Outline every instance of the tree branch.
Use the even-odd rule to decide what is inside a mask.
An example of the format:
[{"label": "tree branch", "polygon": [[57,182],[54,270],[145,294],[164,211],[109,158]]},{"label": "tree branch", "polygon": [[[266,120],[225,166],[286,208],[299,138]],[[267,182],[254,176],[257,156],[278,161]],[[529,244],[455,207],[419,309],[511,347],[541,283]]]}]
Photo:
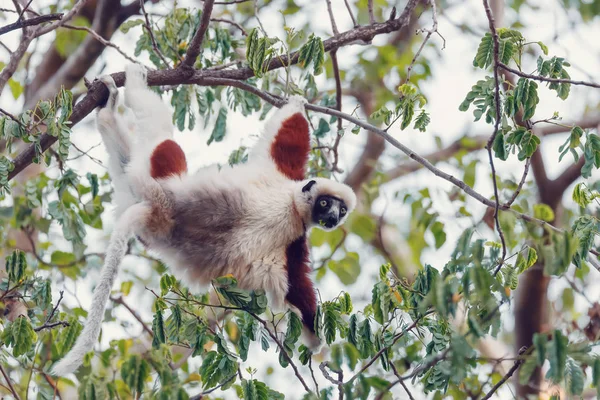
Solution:
[{"label": "tree branch", "polygon": [[[520,358],[515,361],[513,366],[509,370],[502,378],[502,379],[495,384],[492,388],[481,400],[486,400],[490,399],[495,392],[508,380],[525,361],[525,358]],[[523,348],[518,352],[521,357],[527,350],[527,348]]]},{"label": "tree branch", "polygon": [[201,52],[201,48],[210,20],[214,3],[214,0],[205,0],[201,18],[200,25],[197,31],[191,41],[188,48],[186,56],[181,66],[193,67],[193,66]]},{"label": "tree branch", "polygon": [[489,28],[493,39],[493,46],[494,58],[493,71],[495,88],[494,92],[495,114],[495,121],[493,133],[489,139],[487,145],[488,156],[491,169],[495,201],[494,217],[495,223],[502,245],[502,255],[494,275],[498,273],[507,253],[506,241],[499,221],[499,193],[495,168],[494,163],[493,149],[492,149],[495,139],[498,134],[501,117],[500,92],[500,82],[498,69],[499,67],[499,38],[494,23],[494,19],[488,0],[483,0],[485,10],[489,24]]},{"label": "tree branch", "polygon": [[53,14],[44,15],[27,19],[20,19],[16,22],[5,26],[0,29],[0,35],[7,33],[14,30],[29,26],[34,26],[42,24],[46,22],[52,21],[59,20],[63,17],[64,13],[57,13]]},{"label": "tree branch", "polygon": [[600,88],[600,84],[596,83],[577,80],[564,79],[545,77],[538,75],[528,74],[520,71],[516,69],[510,67],[502,63],[499,63],[498,66],[503,69],[521,77],[527,78],[540,81],[552,83],[566,83],[574,85],[580,85],[597,88]]}]

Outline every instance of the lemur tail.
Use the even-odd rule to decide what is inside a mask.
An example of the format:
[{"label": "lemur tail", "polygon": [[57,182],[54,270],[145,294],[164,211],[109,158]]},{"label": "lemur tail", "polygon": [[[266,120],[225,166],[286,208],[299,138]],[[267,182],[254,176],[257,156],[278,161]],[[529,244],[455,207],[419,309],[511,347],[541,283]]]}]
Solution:
[{"label": "lemur tail", "polygon": [[83,361],[85,354],[92,350],[99,335],[105,309],[113,284],[118,273],[119,266],[127,251],[128,240],[136,229],[144,222],[149,212],[149,207],[143,203],[139,203],[128,208],[121,217],[111,236],[99,282],[94,291],[90,310],[84,328],[69,353],[53,366],[52,374],[59,376],[64,376],[78,369]]}]

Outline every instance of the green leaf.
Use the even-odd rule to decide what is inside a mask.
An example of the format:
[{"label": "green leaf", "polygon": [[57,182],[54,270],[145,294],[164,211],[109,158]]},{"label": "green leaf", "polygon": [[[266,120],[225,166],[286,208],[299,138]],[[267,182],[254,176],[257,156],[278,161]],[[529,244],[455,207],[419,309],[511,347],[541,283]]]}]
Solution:
[{"label": "green leaf", "polygon": [[153,319],[152,330],[154,334],[153,338],[152,343],[153,348],[158,348],[162,344],[166,343],[166,338],[165,329],[162,312],[161,310],[157,310],[155,314]]},{"label": "green leaf", "polygon": [[20,316],[11,324],[10,329],[12,338],[10,342],[13,348],[13,355],[17,357],[25,354],[32,350],[34,344],[37,340],[37,335],[33,329],[28,318],[24,316]]},{"label": "green leaf", "polygon": [[338,314],[330,304],[329,306],[325,307],[324,313],[324,317],[323,328],[326,341],[328,345],[335,341],[336,337],[337,327],[337,323],[339,316]]},{"label": "green leaf", "polygon": [[504,161],[508,160],[509,153],[507,147],[505,143],[504,136],[502,132],[498,132],[495,137],[494,140],[492,147],[496,157]]},{"label": "green leaf", "polygon": [[50,306],[52,299],[52,291],[51,282],[48,278],[40,284],[35,285],[33,291],[32,295],[32,299],[36,304],[39,307],[44,310]]},{"label": "green leaf", "polygon": [[511,59],[516,52],[517,48],[512,40],[508,39],[500,39],[499,42],[499,49],[498,53],[500,62],[506,65],[509,64]]},{"label": "green leaf", "polygon": [[585,379],[583,370],[573,359],[569,358],[566,364],[565,376],[567,385],[566,386],[569,394],[574,395],[580,395],[583,391]]},{"label": "green leaf", "polygon": [[561,382],[564,377],[566,367],[567,353],[568,338],[562,334],[560,330],[555,330],[552,341],[551,340],[547,347],[548,359],[550,362],[550,368],[548,371],[546,376],[554,382],[557,383]]},{"label": "green leaf", "polygon": [[327,265],[329,269],[335,273],[344,285],[349,285],[355,283],[357,279],[360,274],[361,269],[359,261],[359,257],[358,253],[352,252],[348,252],[344,258],[340,261],[330,260]]},{"label": "green leaf", "polygon": [[555,218],[554,212],[553,211],[551,207],[545,204],[535,204],[533,208],[534,210],[534,217],[538,219],[540,219],[547,222],[552,222]]},{"label": "green leaf", "polygon": [[321,138],[325,137],[326,133],[330,132],[330,127],[326,120],[324,118],[320,118],[319,120],[318,127],[314,130],[314,134],[317,138]]},{"label": "green leaf", "polygon": [[222,141],[226,133],[227,115],[227,108],[221,107],[218,114],[213,130],[209,139],[206,145],[210,145],[213,141],[220,142]]},{"label": "green leaf", "polygon": [[124,33],[128,33],[130,29],[136,26],[143,25],[144,21],[141,19],[135,19],[133,20],[129,20],[121,24],[119,29]]},{"label": "green leaf", "polygon": [[424,110],[421,110],[420,114],[419,114],[415,120],[414,129],[416,129],[422,132],[425,132],[427,127],[430,122],[430,118],[428,113]]},{"label": "green leaf", "polygon": [[592,373],[592,380],[593,386],[597,387],[596,388],[597,397],[600,397],[600,358],[596,357],[594,360],[593,364]]},{"label": "green leaf", "polygon": [[535,353],[537,357],[536,359],[537,365],[541,367],[544,364],[546,352],[547,334],[535,333],[533,339],[533,343],[535,347],[536,351]]},{"label": "green leaf", "polygon": [[524,251],[518,253],[516,264],[515,262],[515,267],[517,270],[518,274],[521,274],[527,270],[534,265],[538,258],[536,250],[528,246],[524,256]]},{"label": "green leaf", "polygon": [[492,35],[490,33],[486,33],[482,39],[478,47],[475,58],[473,62],[473,66],[485,69],[493,63],[493,57],[494,53],[493,48],[494,48]]},{"label": "green leaf", "polygon": [[7,257],[6,256],[5,265],[9,280],[14,286],[22,280],[25,275],[25,271],[27,267],[26,257],[24,252],[20,250],[17,250]]},{"label": "green leaf", "polygon": [[325,49],[321,38],[311,34],[309,37],[307,42],[300,48],[298,52],[299,56],[298,58],[298,62],[302,67],[306,68],[309,64],[313,63],[313,72],[315,76],[321,73],[323,69]]},{"label": "green leaf", "polygon": [[138,355],[134,354],[129,357],[121,366],[121,376],[126,385],[130,388],[133,393],[141,394],[144,390],[145,382],[150,375],[151,368],[148,362]]}]

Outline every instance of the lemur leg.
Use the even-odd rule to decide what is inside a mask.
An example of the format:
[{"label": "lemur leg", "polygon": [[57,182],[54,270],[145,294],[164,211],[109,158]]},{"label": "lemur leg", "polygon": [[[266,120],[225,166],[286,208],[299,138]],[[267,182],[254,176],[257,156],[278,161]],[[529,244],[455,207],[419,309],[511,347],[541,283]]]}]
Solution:
[{"label": "lemur leg", "polygon": [[130,206],[136,202],[135,196],[131,190],[126,174],[125,169],[130,160],[131,152],[130,133],[126,123],[116,110],[118,103],[118,90],[113,79],[110,75],[100,77],[100,81],[104,83],[109,91],[109,97],[105,107],[98,110],[97,117],[97,126],[109,156],[108,165],[108,169],[112,179],[115,192],[115,202],[117,206],[116,214],[119,216]]},{"label": "lemur leg", "polygon": [[187,170],[185,155],[177,143],[172,140],[173,134],[173,128],[170,111],[158,94],[150,90],[147,85],[147,77],[145,67],[135,64],[131,64],[126,67],[125,104],[131,108],[136,118],[136,143],[132,149],[130,165],[128,171],[129,180],[136,195],[168,209],[168,201],[160,185],[156,180],[174,175],[184,174]]}]

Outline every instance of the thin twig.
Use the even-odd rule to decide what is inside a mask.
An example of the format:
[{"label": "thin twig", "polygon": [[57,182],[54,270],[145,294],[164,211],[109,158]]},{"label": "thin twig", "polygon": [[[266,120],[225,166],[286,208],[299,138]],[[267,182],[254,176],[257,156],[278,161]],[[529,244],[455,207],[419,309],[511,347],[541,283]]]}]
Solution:
[{"label": "thin twig", "polygon": [[143,329],[150,337],[154,336],[153,332],[146,324],[142,319],[139,314],[128,305],[124,300],[122,296],[121,296],[117,298],[113,297],[109,298],[115,303],[121,305],[126,308],[133,317],[139,322]]},{"label": "thin twig", "polygon": [[319,391],[319,386],[315,376],[314,371],[312,367],[312,357],[309,357],[308,363],[308,367],[311,373],[311,376],[315,385],[315,391],[318,395]]},{"label": "thin twig", "polygon": [[16,400],[20,400],[20,398],[15,389],[13,385],[11,380],[5,371],[3,365],[0,364],[0,371],[2,374],[4,378],[7,383],[12,394],[15,398]]},{"label": "thin twig", "polygon": [[331,0],[326,0],[327,8],[333,33],[334,35],[338,35],[339,33],[332,9]]},{"label": "thin twig", "polygon": [[489,28],[493,39],[494,60],[493,69],[495,89],[494,91],[495,113],[495,123],[493,133],[488,141],[487,146],[488,156],[491,169],[495,200],[494,213],[495,224],[502,244],[502,255],[494,274],[495,276],[499,272],[506,256],[507,250],[505,238],[499,220],[499,210],[500,206],[499,199],[499,193],[495,168],[494,163],[493,148],[493,144],[497,135],[498,135],[501,118],[500,89],[500,82],[498,69],[499,65],[499,38],[494,24],[494,20],[491,9],[487,0],[483,0],[483,2],[489,24]]},{"label": "thin twig", "polygon": [[232,20],[221,18],[211,18],[210,21],[215,22],[219,22],[229,24],[235,27],[240,30],[243,36],[247,36],[247,33],[241,25]]},{"label": "thin twig", "polygon": [[498,63],[498,66],[503,69],[521,77],[527,78],[540,81],[552,83],[566,83],[574,85],[579,85],[597,88],[600,88],[600,84],[593,82],[589,82],[578,80],[565,79],[545,77],[538,75],[528,74],[518,70],[510,67],[502,63]]},{"label": "thin twig", "polygon": [[387,351],[394,346],[397,341],[401,338],[409,331],[416,327],[427,314],[425,314],[418,318],[413,321],[413,323],[403,329],[400,333],[396,334],[396,335],[390,344],[381,348],[359,371],[349,379],[347,383],[351,383],[352,382],[372,365],[383,353]]},{"label": "thin twig", "polygon": [[66,327],[70,326],[69,322],[65,321],[58,321],[54,323],[46,323],[43,325],[39,327],[32,329],[36,332],[40,332],[42,330],[47,329],[51,329],[55,327],[60,326]]},{"label": "thin twig", "polygon": [[374,24],[376,22],[375,19],[373,8],[373,0],[368,0],[368,6],[367,4],[370,24]]},{"label": "thin twig", "polygon": [[[490,399],[495,392],[508,380],[525,361],[525,358],[521,358],[516,360],[513,365],[509,370],[502,378],[502,379],[495,384],[492,388],[481,400],[486,400]],[[527,348],[523,348],[519,350],[519,355],[523,355],[527,350]]]},{"label": "thin twig", "polygon": [[[343,400],[344,396],[344,392],[343,387],[344,384],[343,379],[343,371],[340,369],[336,369],[332,368],[328,362],[322,362],[319,367],[323,374],[326,379],[333,383],[337,385],[339,394],[339,400]],[[331,375],[327,372],[326,367],[337,373],[338,377],[337,380],[331,377]]]},{"label": "thin twig", "polygon": [[261,323],[268,334],[271,338],[277,345],[282,353],[287,362],[291,365],[295,375],[301,383],[307,393],[312,393],[291,357],[287,353],[287,352],[275,333],[270,330],[267,322],[259,317],[255,313],[245,310],[249,314],[256,320]]},{"label": "thin twig", "polygon": [[0,107],[0,112],[12,120],[17,123],[22,127],[24,128],[24,126],[19,119],[18,120],[15,116],[1,108]]},{"label": "thin twig", "polygon": [[141,64],[139,61],[133,58],[128,55],[116,45],[108,40],[105,39],[99,34],[92,29],[88,27],[84,26],[76,26],[68,24],[64,24],[63,27],[73,30],[85,31],[91,34],[92,37],[101,43],[105,46],[110,47],[114,49],[125,58],[132,63]]},{"label": "thin twig", "polygon": [[[342,109],[342,94],[341,79],[338,61],[337,58],[337,50],[335,50],[330,52],[336,88],[336,107],[340,112]],[[338,148],[343,132],[342,121],[339,117],[337,120],[337,128],[334,145],[332,146],[331,151],[333,153],[334,159],[331,168],[333,172],[337,172],[339,159]],[[328,12],[330,19],[330,21],[334,35],[338,35],[339,33],[335,20],[331,4],[331,0],[326,0]]]},{"label": "thin twig", "polygon": [[525,166],[523,174],[519,183],[515,191],[507,203],[505,203],[505,206],[510,207],[514,202],[517,198],[521,191],[525,183],[530,167],[531,162],[531,158],[527,158],[525,164]]},{"label": "thin twig", "polygon": [[348,1],[349,0],[344,0],[344,2],[348,12],[353,24],[353,26],[355,29],[358,25],[353,13],[350,5]]},{"label": "thin twig", "polygon": [[214,2],[214,0],[205,0],[203,9],[199,28],[190,42],[185,58],[180,66],[194,67],[193,66],[201,52],[201,47],[209,24]]},{"label": "thin twig", "polygon": [[39,25],[46,22],[59,20],[63,17],[64,13],[55,13],[27,19],[20,19],[16,22],[5,26],[0,28],[0,35],[7,33],[14,30],[29,26],[34,26]]},{"label": "thin twig", "polygon": [[87,3],[92,0],[78,0],[68,12],[59,20],[47,26],[42,27],[38,27],[35,33],[35,37],[41,36],[58,28],[62,26],[73,18],[83,7]]},{"label": "thin twig", "polygon": [[148,33],[150,37],[154,51],[167,67],[170,67],[170,65],[162,53],[159,48],[153,32],[152,28],[148,14],[145,9],[145,0],[139,0],[140,6],[141,11],[144,16],[145,20],[144,26]]},{"label": "thin twig", "polygon": [[435,0],[429,0],[430,4],[432,8],[432,29],[421,29],[416,33],[424,32],[428,32],[424,39],[419,48],[412,59],[411,63],[407,69],[407,74],[406,81],[409,81],[412,70],[417,60],[420,55],[426,44],[430,39],[433,33],[437,33],[442,39],[443,41],[442,51],[445,47],[445,39],[438,31],[437,11],[436,6]]}]

